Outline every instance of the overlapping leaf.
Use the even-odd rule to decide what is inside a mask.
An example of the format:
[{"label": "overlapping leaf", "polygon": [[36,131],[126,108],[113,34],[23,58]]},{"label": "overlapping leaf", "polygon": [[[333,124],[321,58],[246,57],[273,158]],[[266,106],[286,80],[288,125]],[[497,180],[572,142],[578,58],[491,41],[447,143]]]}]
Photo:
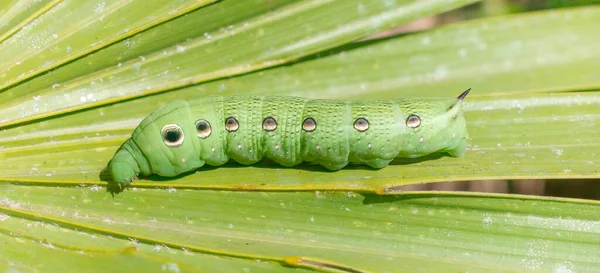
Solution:
[{"label": "overlapping leaf", "polygon": [[[168,190],[139,190],[113,198],[96,188],[64,188],[52,191],[43,187],[4,186],[4,204],[11,202],[12,211],[0,206],[0,212],[10,215],[3,225],[14,228],[23,226],[17,216],[46,222],[26,229],[21,232],[47,237],[49,241],[60,240],[76,247],[126,248],[136,241],[146,247],[131,255],[137,259],[145,261],[144,252],[178,263],[179,268],[191,267],[210,271],[211,265],[192,260],[201,255],[197,252],[208,251],[217,256],[226,255],[256,259],[256,266],[245,265],[242,258],[221,262],[220,266],[235,266],[258,267],[266,260],[277,261],[295,266],[319,265],[327,269],[337,267],[346,268],[341,272],[487,272],[498,269],[504,272],[538,271],[545,272],[560,272],[565,269],[574,272],[592,272],[600,269],[600,263],[594,254],[600,252],[598,203],[570,203],[565,200],[544,200],[503,196],[491,197],[465,194],[440,196],[435,194],[412,194],[397,196],[363,196],[351,193],[270,193]],[[71,231],[65,231],[53,225],[76,227],[83,231],[98,235],[81,234],[73,236]],[[161,263],[153,263],[142,268],[158,268]],[[194,252],[189,259],[181,250]]]}]

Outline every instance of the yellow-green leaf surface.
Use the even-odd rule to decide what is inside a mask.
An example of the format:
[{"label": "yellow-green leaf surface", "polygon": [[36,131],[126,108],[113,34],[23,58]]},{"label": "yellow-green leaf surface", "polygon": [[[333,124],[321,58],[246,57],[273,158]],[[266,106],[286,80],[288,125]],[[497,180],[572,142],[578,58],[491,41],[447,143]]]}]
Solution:
[{"label": "yellow-green leaf surface", "polygon": [[[600,63],[599,6],[592,6],[475,20],[422,32],[375,40],[350,42],[417,18],[449,10],[475,1],[412,0],[380,1],[341,0],[317,1],[270,0],[178,1],[13,1],[0,2],[0,63],[0,230],[0,270],[11,272],[101,272],[317,272],[593,272],[600,271],[599,202],[497,195],[401,192],[394,187],[416,183],[478,179],[546,178],[600,178],[599,110]],[[420,160],[399,160],[379,171],[356,165],[334,173],[315,166],[283,168],[267,161],[250,167],[233,164],[218,168],[206,167],[173,179],[150,178],[136,181],[130,189],[113,197],[107,193],[104,169],[114,152],[146,115],[170,100],[210,95],[259,94],[293,95],[314,98],[394,98],[402,96],[455,96],[469,87],[474,88],[464,104],[471,138],[465,158],[431,157]]]},{"label": "yellow-green leaf surface", "polygon": [[[262,264],[277,265],[277,261],[294,266],[319,265],[326,268],[342,267],[347,272],[520,272],[594,272],[600,270],[600,263],[594,253],[600,253],[600,215],[597,203],[570,203],[565,200],[520,199],[515,197],[449,194],[444,196],[428,194],[411,194],[396,196],[365,196],[349,193],[269,193],[143,189],[113,198],[95,187],[49,189],[40,187],[6,185],[1,187],[4,197],[0,212],[6,214],[2,226],[16,233],[39,237],[48,240],[20,237],[19,245],[38,244],[68,244],[68,251],[56,245],[54,251],[60,254],[66,251],[78,252],[85,248],[109,249],[110,253],[98,254],[83,250],[83,254],[106,261],[125,260],[117,251],[139,244],[142,249],[128,253],[134,263],[147,260],[150,264],[141,267],[157,270],[166,263],[208,272],[220,271],[212,266],[245,266],[257,270]],[[278,272],[288,271],[284,266]],[[205,257],[201,262],[195,257]],[[207,256],[200,253],[215,254]]]},{"label": "yellow-green leaf surface", "polygon": [[0,2],[0,41],[4,40],[11,35],[40,15],[57,4],[61,2],[61,0],[51,0],[31,1],[8,0]]},{"label": "yellow-green leaf surface", "polygon": [[[5,40],[0,45],[2,74],[0,74],[1,87],[5,87],[26,79],[105,46],[109,44],[173,18],[198,7],[215,1],[214,0],[190,1],[165,1],[161,0],[131,1],[111,0],[97,1],[63,0],[30,22],[13,35]],[[39,6],[41,12],[49,6]]]},{"label": "yellow-green leaf surface", "polygon": [[[77,78],[48,85],[41,89],[24,86],[29,91],[23,91],[16,88],[0,94],[0,98],[6,105],[0,112],[0,125],[5,125],[133,97],[155,93],[169,89],[282,64],[294,59],[354,40],[388,27],[408,22],[417,16],[430,14],[475,0],[442,1],[438,0],[421,1],[409,0],[400,1],[320,0],[309,0],[285,5],[274,11],[247,19],[243,15],[238,24],[221,25],[218,30],[214,24],[207,27],[213,32],[185,32],[172,36],[171,43],[145,55],[139,55],[132,59],[115,61],[114,54],[122,51],[113,49],[111,59],[98,61],[97,66],[104,66],[106,61],[111,61],[112,65]],[[24,77],[37,71],[40,58],[44,59],[42,67],[51,66],[55,61],[46,59],[55,55],[67,62],[71,57],[63,53],[85,46],[75,46],[69,38],[61,39],[64,34],[53,34],[51,30],[73,33],[68,37],[82,44],[98,44],[97,39],[106,43],[118,38],[110,36],[124,28],[126,34],[136,29],[128,23],[114,23],[108,19],[123,20],[122,13],[133,14],[143,19],[140,24],[155,17],[146,13],[142,6],[155,6],[153,2],[176,3],[172,1],[131,1],[131,7],[144,12],[132,12],[120,7],[129,1],[116,1],[115,7],[88,1],[73,0],[74,5],[59,5],[45,16],[66,16],[73,11],[65,7],[73,6],[81,11],[82,22],[54,21],[48,24],[42,24],[44,17],[37,19],[42,21],[16,34],[2,44],[0,51],[4,56],[6,74],[0,74],[0,78]],[[155,30],[121,42],[124,47],[140,47],[135,51],[148,51],[144,46],[174,28],[189,28],[188,24],[198,25],[206,19],[202,16],[212,13],[213,5],[159,27]],[[172,4],[163,4],[166,8],[153,11],[163,20],[171,18],[179,9],[172,10]],[[22,36],[39,39],[45,46],[35,43],[29,46],[32,52],[22,50],[23,44],[28,42]],[[89,35],[108,25],[119,30],[106,29],[106,38]],[[61,24],[86,25],[89,20],[90,28],[70,29]],[[248,10],[259,4],[252,1],[244,1]],[[107,11],[90,16],[89,9]],[[29,66],[21,59],[32,60],[33,64]],[[43,51],[42,55],[35,59],[37,51]],[[100,51],[96,57],[108,57]],[[71,71],[69,66],[62,68]],[[5,86],[14,82],[9,80]],[[155,35],[150,40],[148,35]],[[193,3],[199,1],[183,1]],[[104,15],[108,18],[100,20]],[[90,50],[86,48],[77,51]]]}]

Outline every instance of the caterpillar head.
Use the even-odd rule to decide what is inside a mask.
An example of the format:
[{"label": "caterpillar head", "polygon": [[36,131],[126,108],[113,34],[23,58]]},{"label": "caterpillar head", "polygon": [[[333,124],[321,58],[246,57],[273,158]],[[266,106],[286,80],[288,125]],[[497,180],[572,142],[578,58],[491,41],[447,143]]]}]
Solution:
[{"label": "caterpillar head", "polygon": [[468,135],[466,124],[463,114],[462,101],[466,97],[470,90],[469,88],[455,99],[425,98],[403,100],[399,104],[406,117],[405,122],[399,126],[404,126],[405,133],[402,141],[407,149],[401,152],[399,156],[406,157],[418,157],[438,152],[450,154],[452,156],[462,156],[466,148]]},{"label": "caterpillar head", "polygon": [[170,177],[204,166],[204,161],[198,158],[199,143],[196,139],[197,135],[196,126],[191,117],[186,101],[177,100],[169,103],[152,113],[141,122],[133,133],[130,139],[125,142],[117,152],[109,164],[108,168],[113,180],[122,186],[131,183],[140,173],[145,175],[154,174],[166,177]]}]

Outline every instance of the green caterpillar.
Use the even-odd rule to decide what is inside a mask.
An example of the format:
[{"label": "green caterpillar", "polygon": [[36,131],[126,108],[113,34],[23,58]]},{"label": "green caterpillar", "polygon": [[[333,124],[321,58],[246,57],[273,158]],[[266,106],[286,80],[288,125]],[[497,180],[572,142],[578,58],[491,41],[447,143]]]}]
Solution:
[{"label": "green caterpillar", "polygon": [[165,177],[170,177],[208,165],[219,166],[232,159],[241,164],[253,164],[266,157],[283,166],[294,166],[304,162],[317,163],[330,170],[340,170],[351,162],[378,168],[386,167],[394,158],[415,158],[438,152],[446,152],[452,156],[462,156],[466,148],[467,130],[461,102],[471,90],[469,89],[456,98],[404,98],[393,100],[350,101],[346,100],[314,100],[296,97],[270,96],[238,96],[226,97],[214,96],[185,101],[181,100],[174,101],[153,112],[140,123],[131,136],[120,148],[109,163],[108,169],[113,179],[122,188],[135,180],[140,173],[144,175],[156,174]]}]

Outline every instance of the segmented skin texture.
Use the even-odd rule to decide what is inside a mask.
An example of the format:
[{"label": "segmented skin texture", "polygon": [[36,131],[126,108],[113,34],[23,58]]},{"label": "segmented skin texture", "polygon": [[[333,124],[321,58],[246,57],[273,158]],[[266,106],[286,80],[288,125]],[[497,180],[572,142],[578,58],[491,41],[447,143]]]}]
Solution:
[{"label": "segmented skin texture", "polygon": [[313,100],[295,97],[271,96],[238,96],[224,97],[214,96],[185,101],[179,100],[170,102],[145,118],[116,153],[108,167],[114,181],[122,185],[130,183],[140,174],[146,175],[155,174],[165,177],[170,177],[208,165],[219,166],[231,159],[242,164],[254,164],[266,157],[283,166],[295,166],[303,162],[317,163],[330,170],[339,170],[351,163],[365,164],[375,168],[384,168],[395,158],[416,158],[438,152],[445,152],[452,156],[461,156],[466,148],[467,130],[462,108],[462,100],[468,91],[458,98],[405,98],[394,100]]}]

